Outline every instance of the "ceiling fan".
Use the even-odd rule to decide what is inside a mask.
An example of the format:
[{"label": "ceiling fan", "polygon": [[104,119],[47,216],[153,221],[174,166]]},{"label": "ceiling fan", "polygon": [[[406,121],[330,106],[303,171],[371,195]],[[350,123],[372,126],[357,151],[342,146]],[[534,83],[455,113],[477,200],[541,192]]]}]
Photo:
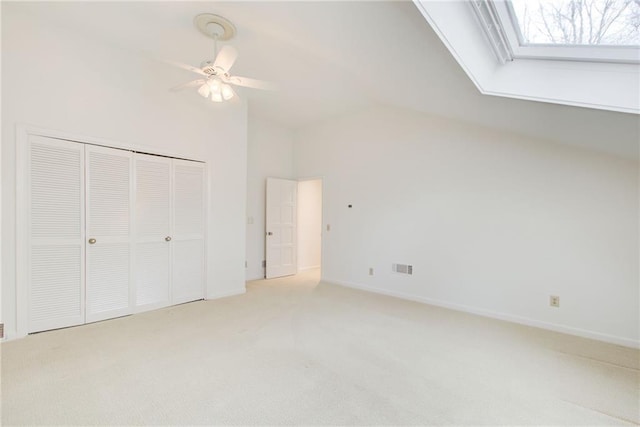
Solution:
[{"label": "ceiling fan", "polygon": [[200,68],[178,63],[170,62],[174,65],[201,75],[200,78],[170,89],[174,91],[195,87],[200,95],[215,102],[221,102],[229,100],[237,96],[232,86],[240,86],[254,89],[275,90],[275,86],[269,82],[250,78],[231,75],[230,70],[238,55],[236,49],[228,45],[223,46],[218,52],[217,42],[229,40],[235,36],[236,30],[232,23],[224,17],[207,13],[196,16],[194,22],[199,31],[205,35],[214,39],[214,45],[215,59],[202,62]]}]

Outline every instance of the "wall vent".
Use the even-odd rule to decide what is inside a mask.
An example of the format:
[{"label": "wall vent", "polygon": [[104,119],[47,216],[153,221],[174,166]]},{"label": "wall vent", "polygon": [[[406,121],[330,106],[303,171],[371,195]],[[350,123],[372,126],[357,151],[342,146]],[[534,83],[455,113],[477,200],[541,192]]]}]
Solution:
[{"label": "wall vent", "polygon": [[412,265],[400,264],[392,264],[392,271],[396,273],[412,275],[413,271],[413,267]]}]

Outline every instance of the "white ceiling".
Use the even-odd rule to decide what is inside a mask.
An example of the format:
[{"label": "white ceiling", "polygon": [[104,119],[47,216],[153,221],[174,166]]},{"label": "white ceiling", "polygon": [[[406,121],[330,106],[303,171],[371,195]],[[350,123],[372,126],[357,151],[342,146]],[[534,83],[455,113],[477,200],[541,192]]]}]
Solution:
[{"label": "white ceiling", "polygon": [[[213,42],[198,32],[193,25],[195,15],[206,12],[224,15],[236,25],[239,34],[230,42],[240,53],[233,74],[275,81],[281,89],[276,92],[242,91],[241,96],[248,98],[251,111],[292,128],[297,128],[343,114],[382,104],[422,111],[533,136],[538,138],[598,149],[628,157],[637,157],[640,132],[640,121],[637,115],[481,95],[434,33],[412,2],[405,1],[259,2],[79,2],[29,3],[24,5],[25,10],[46,20],[94,38],[99,42],[118,46],[157,59],[165,59],[196,65],[213,56]],[[188,71],[184,71],[184,82],[194,77]],[[183,82],[167,81],[167,88]]]}]

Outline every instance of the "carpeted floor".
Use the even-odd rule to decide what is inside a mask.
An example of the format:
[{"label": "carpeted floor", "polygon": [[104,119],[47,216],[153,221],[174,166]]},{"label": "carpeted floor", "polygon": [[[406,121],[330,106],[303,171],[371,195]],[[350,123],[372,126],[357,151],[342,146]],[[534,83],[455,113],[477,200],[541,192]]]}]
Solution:
[{"label": "carpeted floor", "polygon": [[630,349],[317,282],[317,270],[285,279],[249,282],[247,295],[212,301],[203,301],[79,327],[42,333],[2,344],[2,425],[31,424],[137,424],[384,425],[503,424],[608,425],[640,423],[639,351]]}]

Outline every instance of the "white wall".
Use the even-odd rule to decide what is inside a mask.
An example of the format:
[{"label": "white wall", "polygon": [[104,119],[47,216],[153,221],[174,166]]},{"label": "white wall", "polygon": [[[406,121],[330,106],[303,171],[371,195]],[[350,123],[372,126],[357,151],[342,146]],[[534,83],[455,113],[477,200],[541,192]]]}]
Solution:
[{"label": "white wall", "polygon": [[246,261],[246,280],[264,278],[264,269],[261,264],[265,257],[265,205],[266,177],[273,177],[293,179],[293,132],[289,129],[278,124],[255,115],[250,112],[248,125],[247,190]]},{"label": "white wall", "polygon": [[[400,110],[378,109],[303,129],[295,136],[294,159],[298,176],[323,176],[324,222],[332,226],[324,236],[323,276],[326,280],[520,322],[632,346],[639,345],[638,200],[638,162],[551,143]],[[413,277],[391,273],[391,263],[408,263],[414,265]],[[549,295],[560,295],[560,308],[549,307]],[[368,275],[369,267],[375,268],[373,277]]]},{"label": "white wall", "polygon": [[320,267],[321,263],[322,209],[322,180],[318,179],[300,181],[298,185],[298,222],[297,226],[298,236],[297,242],[298,246],[297,257],[299,271],[314,268]]},{"label": "white wall", "polygon": [[171,93],[167,89],[189,78],[180,70],[175,70],[123,50],[106,46],[86,35],[75,34],[23,15],[21,3],[6,3],[2,3],[2,238],[2,311],[8,334],[16,334],[15,229],[16,142],[14,129],[17,123],[109,140],[135,147],[147,147],[149,151],[171,154],[207,161],[209,173],[209,210],[208,273],[207,296],[214,297],[244,291],[245,216],[247,116],[246,106],[215,105],[192,93]]}]

